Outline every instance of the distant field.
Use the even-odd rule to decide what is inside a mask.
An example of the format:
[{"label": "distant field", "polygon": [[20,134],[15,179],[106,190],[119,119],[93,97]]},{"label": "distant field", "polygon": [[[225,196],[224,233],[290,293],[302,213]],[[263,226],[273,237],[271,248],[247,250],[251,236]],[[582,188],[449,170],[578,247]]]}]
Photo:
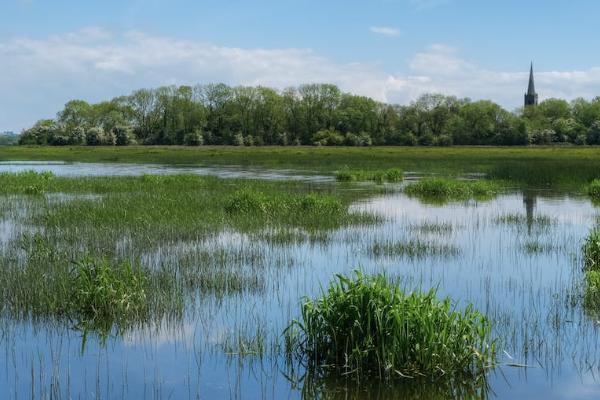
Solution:
[{"label": "distant field", "polygon": [[234,165],[273,168],[286,168],[308,170],[323,173],[331,173],[345,166],[370,170],[385,168],[400,168],[405,171],[434,172],[448,174],[475,172],[487,173],[497,178],[508,179],[540,184],[570,183],[587,181],[600,176],[600,148],[592,147],[504,147],[451,147],[447,148],[425,147],[370,147],[366,148],[346,147],[238,147],[216,146],[188,147],[169,146],[99,147],[17,147],[0,147],[0,161],[22,160],[100,162],[147,163],[212,165]]}]

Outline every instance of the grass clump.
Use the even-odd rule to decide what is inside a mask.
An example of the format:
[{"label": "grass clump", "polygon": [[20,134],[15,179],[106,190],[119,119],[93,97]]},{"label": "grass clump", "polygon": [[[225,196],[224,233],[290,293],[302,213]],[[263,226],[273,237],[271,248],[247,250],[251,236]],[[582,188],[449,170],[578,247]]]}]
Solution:
[{"label": "grass clump", "polygon": [[407,195],[428,199],[451,200],[462,200],[471,198],[482,199],[490,198],[499,193],[502,187],[497,182],[484,180],[470,181],[436,177],[434,178],[426,178],[407,186],[404,190]]},{"label": "grass clump", "polygon": [[588,196],[594,200],[600,200],[600,179],[596,179],[594,180],[584,187],[584,191]]},{"label": "grass clump", "polygon": [[464,312],[455,311],[450,299],[438,300],[434,289],[426,293],[404,293],[396,283],[391,283],[382,275],[370,277],[356,271],[354,279],[339,275],[319,300],[306,300],[302,306],[302,320],[292,322],[285,331],[288,354],[295,354],[308,361],[309,368],[322,369],[323,373],[366,375],[380,378],[425,376],[432,377],[460,375],[475,377],[482,376],[495,358],[495,342],[490,339],[490,322],[469,305]]},{"label": "grass clump", "polygon": [[342,182],[365,181],[373,181],[378,183],[389,182],[395,183],[403,181],[404,174],[402,170],[398,168],[392,168],[384,170],[367,171],[365,170],[353,170],[347,167],[337,171],[335,176],[337,181]]},{"label": "grass clump", "polygon": [[279,216],[283,214],[299,212],[313,214],[327,214],[338,215],[347,210],[340,200],[332,196],[311,193],[304,195],[296,196],[280,193],[272,193],[268,195],[261,192],[247,189],[243,189],[234,193],[227,198],[224,207],[226,212],[230,214],[268,214],[274,216]]},{"label": "grass clump", "polygon": [[591,271],[600,271],[600,230],[592,230],[586,239],[583,246],[584,260],[584,265],[586,270]]},{"label": "grass clump", "polygon": [[594,228],[590,233],[586,239],[583,248],[584,261],[585,283],[584,306],[597,314],[600,304],[600,230]]},{"label": "grass clump", "polygon": [[77,316],[79,320],[86,321],[132,319],[147,313],[147,293],[149,289],[149,279],[140,266],[134,266],[128,261],[112,266],[106,261],[101,261],[88,259],[75,263],[71,271],[69,286],[71,290],[70,301],[71,314]]},{"label": "grass clump", "polygon": [[428,257],[450,257],[458,255],[460,251],[456,246],[444,244],[440,244],[418,240],[410,240],[408,241],[392,242],[374,243],[369,249],[369,255],[377,258],[382,257],[397,258],[420,259]]}]

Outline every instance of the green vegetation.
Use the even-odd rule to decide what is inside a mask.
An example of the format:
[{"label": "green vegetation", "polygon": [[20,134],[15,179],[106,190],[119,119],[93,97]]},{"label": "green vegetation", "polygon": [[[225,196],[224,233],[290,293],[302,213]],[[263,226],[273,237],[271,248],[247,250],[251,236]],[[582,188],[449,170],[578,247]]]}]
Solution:
[{"label": "green vegetation", "polygon": [[374,257],[402,258],[413,259],[420,259],[428,257],[450,257],[458,255],[460,251],[456,246],[418,240],[408,240],[410,241],[374,243],[369,249],[369,254]]},{"label": "green vegetation", "polygon": [[127,260],[114,264],[106,260],[93,259],[88,257],[76,262],[70,262],[68,252],[51,245],[48,239],[39,234],[23,237],[20,244],[27,253],[27,262],[22,266],[12,264],[4,265],[0,274],[1,294],[4,306],[2,312],[16,318],[55,319],[73,322],[79,329],[96,331],[105,337],[115,326],[120,332],[135,324],[145,324],[160,318],[181,316],[183,309],[183,299],[175,281],[163,273],[153,272]]},{"label": "green vegetation", "polygon": [[341,182],[364,181],[373,181],[379,183],[383,183],[384,181],[391,182],[401,182],[403,179],[403,170],[396,168],[378,171],[352,170],[347,167],[336,172],[336,180]]},{"label": "green vegetation", "polygon": [[584,188],[584,192],[591,198],[594,200],[600,200],[600,179],[595,179]]},{"label": "green vegetation", "polygon": [[594,314],[598,314],[598,308],[600,305],[600,230],[594,228],[589,234],[585,241],[583,249],[585,280],[585,287],[584,304],[588,309],[593,310]]},{"label": "green vegetation", "polygon": [[309,367],[321,370],[326,374],[353,374],[359,376],[369,375],[381,378],[426,376],[433,377],[465,375],[474,378],[483,375],[494,361],[495,344],[490,337],[490,325],[488,320],[470,306],[462,312],[455,311],[449,299],[439,301],[434,290],[427,293],[403,293],[397,283],[390,283],[383,275],[369,277],[357,272],[354,278],[338,276],[321,298],[316,300],[307,300],[303,303],[301,320],[292,322],[286,331],[288,351],[307,359]]},{"label": "green vegetation", "polygon": [[364,146],[377,145],[430,146],[471,145],[514,145],[568,143],[580,145],[600,143],[600,98],[589,101],[577,99],[570,103],[559,99],[546,99],[538,107],[509,112],[491,101],[473,101],[440,94],[425,94],[406,106],[379,103],[369,98],[341,92],[339,88],[330,84],[309,84],[280,91],[264,87],[229,87],[221,83],[195,86],[171,86],[150,90],[144,89],[93,105],[81,100],[69,101],[53,120],[41,120],[21,135],[20,144],[57,145],[125,145],[134,144],[191,145],[226,145],[249,146],[271,145]]},{"label": "green vegetation", "polygon": [[187,303],[198,295],[222,297],[227,294],[265,290],[263,269],[269,260],[255,247],[219,243],[221,238],[263,235],[265,231],[304,232],[311,237],[326,236],[328,231],[347,225],[377,223],[378,219],[371,215],[348,211],[349,203],[369,193],[324,193],[317,188],[311,191],[302,183],[220,179],[193,175],[69,178],[46,173],[25,172],[0,174],[0,195],[4,195],[2,205],[10,202],[20,212],[10,215],[29,233],[8,243],[0,259],[0,301],[4,304],[0,313],[14,318],[53,319],[70,322],[83,329],[97,331],[104,336],[114,329],[121,332],[134,325],[181,318]]},{"label": "green vegetation", "polygon": [[406,194],[424,199],[447,201],[456,200],[462,200],[471,198],[482,199],[490,198],[500,193],[502,187],[498,182],[483,180],[472,181],[443,178],[425,178],[417,182],[409,184],[404,190]]},{"label": "green vegetation", "polygon": [[10,146],[0,148],[0,161],[17,160],[144,163],[157,163],[187,165],[235,165],[247,167],[285,169],[330,174],[345,168],[352,170],[379,171],[394,168],[422,173],[439,173],[445,176],[455,176],[468,173],[483,173],[490,179],[501,180],[539,187],[556,187],[580,190],[583,185],[597,178],[600,167],[600,158],[596,149],[583,147],[535,147],[530,148],[454,147],[449,148],[403,147],[342,147],[225,147],[205,146],[199,147],[165,146],[97,147],[93,148],[77,146],[59,147],[38,147]]},{"label": "green vegetation", "polygon": [[546,228],[552,225],[556,225],[556,220],[548,216],[544,215],[535,215],[528,217],[527,215],[514,213],[516,214],[504,214],[494,218],[494,223],[503,225],[524,226],[534,226],[538,228]]}]

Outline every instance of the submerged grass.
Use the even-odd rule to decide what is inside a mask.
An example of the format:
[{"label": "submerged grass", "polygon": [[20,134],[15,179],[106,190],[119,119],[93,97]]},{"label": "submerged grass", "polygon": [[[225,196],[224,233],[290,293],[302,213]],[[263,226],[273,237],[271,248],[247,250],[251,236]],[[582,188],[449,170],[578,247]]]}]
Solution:
[{"label": "submerged grass", "polygon": [[406,194],[426,200],[437,201],[441,201],[464,200],[472,198],[483,200],[491,198],[500,193],[502,189],[501,183],[495,181],[483,180],[470,181],[445,178],[436,177],[432,178],[425,178],[417,182],[407,185],[404,190]]},{"label": "submerged grass", "polygon": [[379,243],[375,243],[370,246],[368,252],[373,257],[379,258],[382,257],[395,258],[420,259],[430,257],[451,257],[456,256],[460,253],[460,249],[453,245],[445,244],[441,244],[433,242],[414,239],[413,240],[393,242],[391,241]]},{"label": "submerged grass", "polygon": [[390,282],[382,275],[370,277],[356,271],[354,278],[339,275],[319,299],[304,301],[301,319],[290,324],[285,332],[288,353],[306,361],[309,368],[321,370],[323,374],[369,376],[382,378],[426,376],[433,377],[462,375],[475,378],[484,374],[493,362],[495,354],[495,342],[491,339],[490,322],[470,305],[462,312],[456,310],[449,299],[437,300],[435,289],[426,293],[404,293],[395,282]]}]

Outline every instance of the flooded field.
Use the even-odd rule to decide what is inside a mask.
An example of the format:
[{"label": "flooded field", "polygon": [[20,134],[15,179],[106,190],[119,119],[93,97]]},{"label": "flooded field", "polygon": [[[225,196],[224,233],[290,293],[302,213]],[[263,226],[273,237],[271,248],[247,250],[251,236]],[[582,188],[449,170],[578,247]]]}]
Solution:
[{"label": "flooded field", "polygon": [[[435,201],[407,195],[403,190],[407,183],[336,183],[333,177],[288,171],[261,171],[232,168],[175,168],[145,165],[1,163],[0,172],[50,171],[54,174],[4,175],[0,203],[0,295],[4,303],[0,319],[0,398],[36,398],[269,399],[294,398],[365,399],[473,397],[477,398],[590,399],[600,396],[600,354],[598,350],[599,312],[584,303],[585,287],[582,253],[583,241],[597,222],[597,208],[581,193],[507,184],[500,193],[485,198]],[[338,272],[349,275],[355,270],[398,278],[406,291],[436,289],[440,297],[450,296],[457,310],[471,304],[489,318],[497,348],[497,360],[484,381],[451,383],[405,379],[382,382],[325,379],[288,360],[283,333],[291,320],[298,318],[303,297],[316,298]],[[70,262],[87,258],[136,263],[149,273],[150,307],[131,321],[112,320],[106,325],[89,325],[63,307],[55,290],[69,292]],[[243,214],[239,193],[264,196],[270,207],[264,214]],[[315,200],[322,208],[303,208]]]}]

